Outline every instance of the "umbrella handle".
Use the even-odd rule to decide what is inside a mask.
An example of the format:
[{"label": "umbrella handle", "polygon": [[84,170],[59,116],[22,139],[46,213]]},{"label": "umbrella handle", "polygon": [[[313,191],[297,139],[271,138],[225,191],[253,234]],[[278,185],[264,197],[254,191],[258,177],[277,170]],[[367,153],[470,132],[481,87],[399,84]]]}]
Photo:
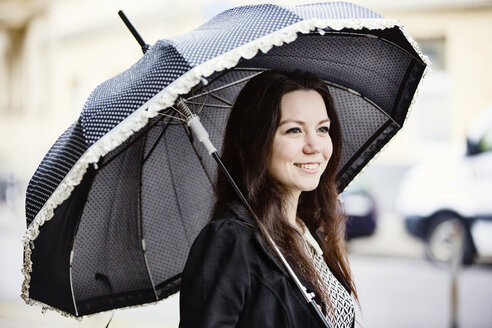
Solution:
[{"label": "umbrella handle", "polygon": [[187,124],[196,135],[198,140],[204,145],[209,153],[210,154],[217,153],[217,150],[212,143],[209,138],[209,136],[207,132],[201,123],[198,116],[194,115],[189,119],[187,120]]}]

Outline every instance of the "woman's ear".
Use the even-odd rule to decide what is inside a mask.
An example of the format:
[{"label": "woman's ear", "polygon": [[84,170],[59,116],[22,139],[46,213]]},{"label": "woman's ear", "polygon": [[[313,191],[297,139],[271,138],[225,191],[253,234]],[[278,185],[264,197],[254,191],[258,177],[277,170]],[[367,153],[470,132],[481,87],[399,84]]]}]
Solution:
[{"label": "woman's ear", "polygon": [[324,231],[324,229],[322,226],[318,228],[315,233],[316,236],[314,236],[317,240],[317,241],[319,244],[321,240],[325,241],[326,239],[326,235]]}]

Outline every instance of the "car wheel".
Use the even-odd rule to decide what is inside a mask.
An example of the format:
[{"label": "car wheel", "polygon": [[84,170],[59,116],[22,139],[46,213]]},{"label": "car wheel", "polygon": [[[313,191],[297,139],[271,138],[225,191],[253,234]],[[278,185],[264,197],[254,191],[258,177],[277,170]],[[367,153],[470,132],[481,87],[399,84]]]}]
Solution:
[{"label": "car wheel", "polygon": [[453,213],[442,213],[433,217],[430,222],[427,232],[426,247],[426,255],[430,260],[441,263],[450,263],[453,257],[454,249],[454,242],[458,241],[462,243],[461,249],[459,250],[461,259],[463,264],[472,264],[475,257],[475,252],[468,226],[464,224],[462,219],[457,215]]}]

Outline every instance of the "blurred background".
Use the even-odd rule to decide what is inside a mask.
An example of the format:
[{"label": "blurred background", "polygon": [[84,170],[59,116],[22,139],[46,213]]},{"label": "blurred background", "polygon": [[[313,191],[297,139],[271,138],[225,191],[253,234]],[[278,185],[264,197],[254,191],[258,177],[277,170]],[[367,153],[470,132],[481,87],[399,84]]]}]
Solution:
[{"label": "blurred background", "polygon": [[[423,0],[401,1],[366,0],[354,2],[371,9],[388,18],[400,20],[432,62],[431,70],[425,77],[405,126],[383,151],[353,182],[343,196],[350,219],[348,226],[348,249],[352,269],[358,289],[362,311],[357,317],[361,327],[492,327],[492,131],[492,39],[492,1],[454,0]],[[28,306],[21,299],[22,236],[25,229],[24,198],[28,182],[43,157],[57,138],[78,116],[88,95],[99,84],[129,67],[142,56],[140,48],[116,13],[122,8],[148,43],[153,44],[159,39],[184,33],[198,26],[219,12],[234,6],[255,3],[251,1],[191,0],[172,1],[166,0],[117,1],[99,0],[0,0],[0,327],[104,327],[112,313],[103,313],[79,321],[63,317],[54,312],[42,313],[41,308]],[[179,320],[178,294],[155,305],[115,311],[110,327],[177,327]],[[313,1],[271,1],[285,6]]]}]

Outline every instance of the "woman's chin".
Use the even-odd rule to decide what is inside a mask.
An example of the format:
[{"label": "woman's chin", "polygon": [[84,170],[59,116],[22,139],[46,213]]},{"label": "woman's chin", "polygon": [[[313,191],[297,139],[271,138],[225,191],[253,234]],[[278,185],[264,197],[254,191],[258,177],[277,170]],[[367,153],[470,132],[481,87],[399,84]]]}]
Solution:
[{"label": "woman's chin", "polygon": [[301,188],[302,193],[303,192],[307,192],[315,190],[318,187],[319,183],[319,182],[315,184],[306,185]]}]

